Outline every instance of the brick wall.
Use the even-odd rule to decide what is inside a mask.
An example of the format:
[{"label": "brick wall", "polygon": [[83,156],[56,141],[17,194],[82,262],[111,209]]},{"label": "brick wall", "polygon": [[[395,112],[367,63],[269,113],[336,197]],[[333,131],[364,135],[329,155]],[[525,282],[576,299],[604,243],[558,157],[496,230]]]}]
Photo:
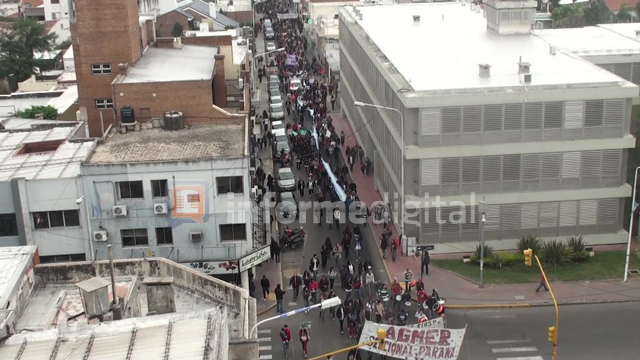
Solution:
[{"label": "brick wall", "polygon": [[144,30],[146,31],[147,42],[144,44],[149,44],[149,45],[155,42],[155,28],[154,23],[152,20],[148,20],[145,22],[145,26]]},{"label": "brick wall", "polygon": [[146,23],[140,27],[141,41],[143,52],[148,45],[148,34],[146,28]]},{"label": "brick wall", "polygon": [[239,22],[241,25],[245,23],[251,23],[252,21],[252,12],[250,11],[239,11],[235,12],[227,12],[223,14],[230,18],[231,18]]},{"label": "brick wall", "polygon": [[114,84],[114,91],[116,95],[117,108],[127,105],[131,106],[137,115],[142,113],[141,109],[148,109],[151,117],[160,117],[165,111],[176,110],[183,112],[185,119],[201,119],[201,121],[224,121],[228,116],[212,107],[213,97],[211,81],[206,80],[187,81],[164,83],[163,82]]},{"label": "brick wall", "polygon": [[174,25],[176,22],[180,23],[183,27],[184,31],[189,30],[189,22],[187,18],[183,15],[176,11],[171,11],[156,18],[156,25],[160,28],[159,33],[160,37],[172,37],[172,32]]},{"label": "brick wall", "polygon": [[201,36],[199,37],[182,37],[182,43],[185,45],[207,46],[211,47],[228,46],[232,46],[232,36]]},{"label": "brick wall", "polygon": [[215,66],[214,89],[214,102],[218,107],[225,108],[227,107],[227,98],[226,83],[224,62],[225,56],[220,54],[215,55]]},{"label": "brick wall", "polygon": [[[75,68],[77,78],[79,97],[79,106],[86,109],[91,136],[101,136],[100,113],[95,106],[95,99],[109,99],[113,98],[111,83],[117,74],[119,63],[132,63],[138,60],[141,55],[140,43],[141,35],[137,2],[133,0],[111,0],[107,1],[83,0],[75,0],[77,21],[71,24],[72,40],[73,44]],[[92,75],[91,64],[103,64],[111,64],[111,74]],[[113,122],[112,110],[103,110],[105,129]]]}]

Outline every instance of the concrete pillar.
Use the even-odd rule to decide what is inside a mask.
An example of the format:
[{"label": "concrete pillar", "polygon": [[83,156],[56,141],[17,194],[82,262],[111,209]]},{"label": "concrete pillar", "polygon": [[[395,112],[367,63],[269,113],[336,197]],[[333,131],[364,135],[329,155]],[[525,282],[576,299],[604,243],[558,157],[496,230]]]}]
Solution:
[{"label": "concrete pillar", "polygon": [[241,282],[242,288],[247,290],[248,292],[249,290],[249,276],[248,271],[245,271],[241,273]]},{"label": "concrete pillar", "polygon": [[17,224],[19,241],[21,246],[34,245],[32,233],[31,219],[30,212],[27,200],[26,182],[25,178],[15,178],[11,180],[12,194]]}]

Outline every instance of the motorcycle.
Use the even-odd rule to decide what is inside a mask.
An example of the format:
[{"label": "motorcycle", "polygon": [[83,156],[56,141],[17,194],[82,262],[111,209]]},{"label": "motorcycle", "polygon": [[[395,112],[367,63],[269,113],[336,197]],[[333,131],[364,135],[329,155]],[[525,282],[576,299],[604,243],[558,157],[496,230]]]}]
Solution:
[{"label": "motorcycle", "polygon": [[291,237],[297,235],[301,233],[306,234],[306,233],[303,228],[304,227],[296,228],[292,228],[288,226],[287,225],[285,232],[285,234],[289,237]]},{"label": "motorcycle", "polygon": [[295,250],[302,247],[304,243],[305,237],[303,236],[299,236],[294,238],[290,238],[283,234],[280,240],[280,243],[283,250],[285,249],[294,250]]},{"label": "motorcycle", "polygon": [[300,240],[300,239],[304,240],[306,237],[306,233],[305,231],[301,231],[292,235],[287,235],[286,231],[282,236],[287,238],[288,241],[292,242],[296,242]]}]

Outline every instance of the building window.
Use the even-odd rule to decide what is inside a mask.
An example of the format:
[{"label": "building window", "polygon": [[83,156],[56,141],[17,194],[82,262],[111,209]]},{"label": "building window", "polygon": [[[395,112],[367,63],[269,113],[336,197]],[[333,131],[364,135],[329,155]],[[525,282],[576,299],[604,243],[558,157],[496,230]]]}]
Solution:
[{"label": "building window", "polygon": [[111,64],[109,63],[104,63],[100,64],[91,64],[92,75],[93,74],[94,75],[111,74]]},{"label": "building window", "polygon": [[167,195],[167,180],[151,180],[152,191],[152,195],[154,198],[157,197],[166,197]]},{"label": "building window", "polygon": [[241,176],[235,176],[231,177],[220,177],[216,178],[218,194],[233,193],[243,193],[243,182]]},{"label": "building window", "polygon": [[40,263],[60,263],[65,262],[82,261],[86,261],[86,255],[84,254],[67,254],[65,255],[42,256],[39,257],[40,261]]},{"label": "building window", "polygon": [[172,227],[166,227],[162,228],[156,228],[156,234],[157,244],[160,245],[173,245],[172,231]]},{"label": "building window", "polygon": [[34,222],[34,227],[37,229],[42,229],[60,227],[69,227],[80,226],[79,215],[79,210],[65,210],[63,211],[35,212],[32,214]]},{"label": "building window", "polygon": [[17,222],[15,214],[0,214],[0,237],[5,236],[18,236]]},{"label": "building window", "polygon": [[140,246],[144,246],[148,245],[148,238],[147,229],[131,229],[121,230],[122,243],[123,247]]},{"label": "building window", "polygon": [[120,199],[126,199],[143,198],[143,186],[142,181],[127,181],[125,182],[119,182],[117,183],[119,190]]},{"label": "building window", "polygon": [[246,240],[246,224],[226,224],[224,225],[220,225],[220,233],[221,241],[242,241]]},{"label": "building window", "polygon": [[60,0],[51,0],[51,4],[59,4],[60,2]]},{"label": "building window", "polygon": [[112,99],[96,99],[95,102],[96,108],[99,109],[112,109],[113,107],[113,103]]}]

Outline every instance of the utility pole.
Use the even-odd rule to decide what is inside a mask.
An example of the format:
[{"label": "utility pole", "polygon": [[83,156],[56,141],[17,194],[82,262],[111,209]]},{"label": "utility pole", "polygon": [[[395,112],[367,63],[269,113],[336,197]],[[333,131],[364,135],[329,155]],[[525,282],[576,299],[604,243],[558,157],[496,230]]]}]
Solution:
[{"label": "utility pole", "polygon": [[479,210],[481,215],[480,228],[481,235],[480,252],[480,266],[479,287],[482,288],[483,286],[483,274],[484,252],[485,241],[484,236],[484,226],[486,222],[486,218],[485,211],[486,205],[485,196],[483,195],[482,201],[479,202]]},{"label": "utility pole", "polygon": [[119,299],[117,295],[116,289],[115,274],[113,261],[112,244],[107,245],[109,257],[109,263],[111,282],[112,286],[113,306],[113,316],[114,320],[118,320],[122,319],[122,313],[119,304]]}]

